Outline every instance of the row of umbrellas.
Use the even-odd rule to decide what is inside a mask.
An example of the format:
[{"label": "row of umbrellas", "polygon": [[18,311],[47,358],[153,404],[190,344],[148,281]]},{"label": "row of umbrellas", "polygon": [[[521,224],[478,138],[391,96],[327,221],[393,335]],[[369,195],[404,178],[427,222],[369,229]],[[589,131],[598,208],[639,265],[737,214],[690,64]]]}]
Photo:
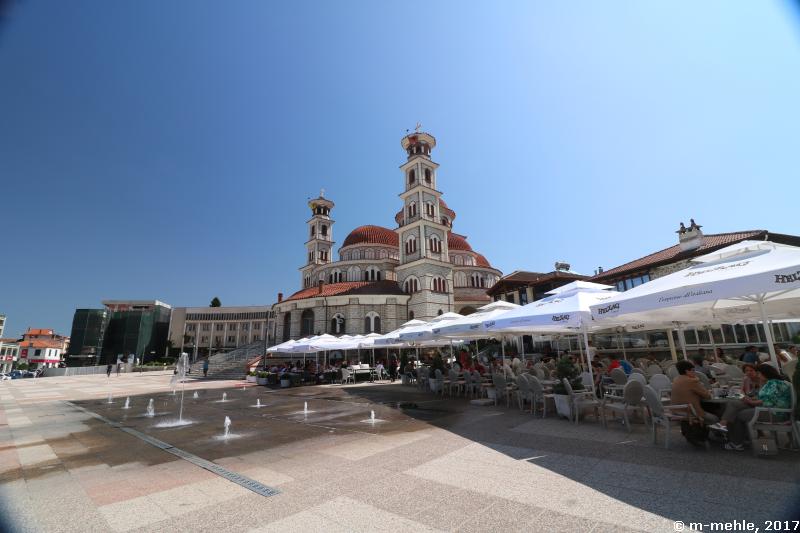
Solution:
[{"label": "row of umbrellas", "polygon": [[391,333],[335,337],[328,334],[269,347],[270,352],[311,352],[340,349],[437,346],[480,338],[528,334],[582,334],[588,357],[589,352],[588,333],[622,327],[632,330],[677,329],[688,326],[701,326],[728,323],[763,322],[771,360],[777,364],[770,321],[800,318],[800,248],[766,241],[743,241],[692,260],[691,266],[645,283],[625,292],[616,292],[610,286],[581,281],[572,282],[547,293],[547,297],[524,306],[502,301],[491,302],[468,316],[446,313],[428,322],[412,320]]}]

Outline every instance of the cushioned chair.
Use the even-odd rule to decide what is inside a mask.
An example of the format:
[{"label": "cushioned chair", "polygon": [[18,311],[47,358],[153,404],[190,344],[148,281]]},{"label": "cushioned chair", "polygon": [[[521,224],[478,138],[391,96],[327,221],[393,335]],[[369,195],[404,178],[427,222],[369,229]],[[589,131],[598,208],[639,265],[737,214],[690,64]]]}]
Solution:
[{"label": "cushioned chair", "polygon": [[592,391],[574,391],[569,381],[564,377],[562,381],[569,397],[571,408],[571,417],[576,425],[579,421],[581,412],[588,407],[594,409],[594,415],[596,420],[600,419],[598,413],[602,403],[597,399]]},{"label": "cushioned chair", "polygon": [[766,432],[770,433],[777,444],[777,433],[788,433],[790,442],[794,447],[800,448],[800,430],[795,415],[795,411],[797,403],[797,397],[794,388],[790,386],[791,394],[791,404],[790,408],[786,409],[762,407],[756,407],[753,417],[748,424],[751,443],[753,443],[753,454],[758,456],[759,450],[756,444],[758,437],[758,432]]}]

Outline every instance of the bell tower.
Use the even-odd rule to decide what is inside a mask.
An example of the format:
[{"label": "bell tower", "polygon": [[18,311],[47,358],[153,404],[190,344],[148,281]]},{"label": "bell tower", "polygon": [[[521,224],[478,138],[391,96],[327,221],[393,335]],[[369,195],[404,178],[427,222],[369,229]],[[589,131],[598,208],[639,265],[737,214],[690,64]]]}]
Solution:
[{"label": "bell tower", "polygon": [[335,204],[330,200],[324,197],[324,189],[322,189],[318,198],[313,199],[307,202],[313,216],[307,221],[307,234],[309,238],[305,243],[307,255],[305,265],[300,269],[302,273],[301,286],[307,288],[317,284],[317,280],[311,278],[316,266],[330,263],[334,242],[332,238],[332,229],[334,222],[330,216],[331,211]]},{"label": "bell tower", "polygon": [[442,217],[440,210],[440,199],[442,194],[437,188],[437,173],[439,165],[431,159],[431,153],[436,144],[436,139],[431,135],[421,131],[418,123],[416,130],[402,138],[401,145],[407,154],[407,161],[400,167],[404,181],[403,191],[400,195],[404,205],[403,214],[398,228],[400,263],[396,269],[398,282],[403,290],[410,293],[409,310],[414,312],[414,318],[429,320],[436,317],[440,311],[447,312],[453,310],[453,277],[447,241],[449,227]]}]

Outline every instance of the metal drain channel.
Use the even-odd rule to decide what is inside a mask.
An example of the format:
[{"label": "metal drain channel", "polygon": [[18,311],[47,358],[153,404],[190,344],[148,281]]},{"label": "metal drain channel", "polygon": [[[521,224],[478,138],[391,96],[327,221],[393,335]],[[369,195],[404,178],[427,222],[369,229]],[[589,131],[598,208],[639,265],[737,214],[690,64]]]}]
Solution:
[{"label": "metal drain channel", "polygon": [[71,402],[67,401],[65,403],[111,426],[137,438],[149,444],[198,466],[264,497],[268,497],[280,494],[279,490],[267,486],[259,482],[226,469],[221,466],[190,453],[158,439],[109,419]]}]

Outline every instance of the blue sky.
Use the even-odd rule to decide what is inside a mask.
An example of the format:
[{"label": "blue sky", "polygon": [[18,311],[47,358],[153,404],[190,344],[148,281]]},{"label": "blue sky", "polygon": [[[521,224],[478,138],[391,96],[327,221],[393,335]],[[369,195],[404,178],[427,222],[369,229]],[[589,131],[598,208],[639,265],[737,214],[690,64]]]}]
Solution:
[{"label": "blue sky", "polygon": [[400,137],[418,121],[438,139],[439,187],[458,216],[454,228],[501,270],[551,270],[555,260],[566,260],[582,273],[614,266],[675,243],[677,222],[694,217],[710,233],[756,228],[800,235],[796,192],[800,165],[797,130],[800,119],[800,24],[791,4],[771,1],[647,2],[438,2],[411,4],[372,2],[136,1],[17,1],[0,28],[0,180],[3,192],[3,259],[0,274],[0,312],[8,315],[8,336],[30,327],[52,327],[68,335],[75,307],[99,307],[102,299],[157,298],[173,305],[205,305],[216,295],[227,305],[267,304],[298,289],[308,214],[305,200],[323,188],[336,203],[334,236],[340,244],[348,232],[362,223],[393,227],[402,186]]}]

